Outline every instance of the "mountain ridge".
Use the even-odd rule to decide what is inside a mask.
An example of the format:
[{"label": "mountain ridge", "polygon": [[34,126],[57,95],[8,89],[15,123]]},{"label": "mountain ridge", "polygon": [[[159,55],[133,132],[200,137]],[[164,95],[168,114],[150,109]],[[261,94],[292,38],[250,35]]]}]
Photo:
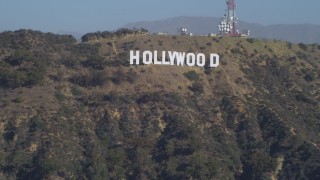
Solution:
[{"label": "mountain ridge", "polygon": [[[239,21],[239,29],[241,33],[243,29],[244,30],[249,29],[251,33],[250,37],[254,38],[267,39],[274,39],[287,41],[295,43],[305,43],[309,44],[316,43],[320,43],[320,25],[308,24],[280,24],[264,25],[256,23],[251,23],[243,21]],[[172,35],[177,34],[177,30],[180,26],[188,28],[190,32],[192,32],[196,35],[206,35],[210,33],[218,33],[217,25],[221,18],[209,17],[202,17],[182,16],[179,17],[169,18],[160,20],[150,21],[144,21],[133,23],[129,23],[123,26],[127,28],[144,28],[148,30],[153,33],[160,32],[167,32]]]}]

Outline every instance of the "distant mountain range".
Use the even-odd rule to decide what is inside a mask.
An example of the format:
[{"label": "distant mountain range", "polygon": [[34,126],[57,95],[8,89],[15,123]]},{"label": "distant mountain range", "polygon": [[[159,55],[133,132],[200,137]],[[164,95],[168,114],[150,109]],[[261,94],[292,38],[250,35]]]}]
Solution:
[{"label": "distant mountain range", "polygon": [[[250,37],[254,38],[267,39],[274,39],[287,41],[297,43],[305,43],[309,44],[316,43],[320,43],[320,25],[304,24],[283,24],[269,25],[267,26],[255,23],[250,23],[242,21],[239,21],[239,27],[240,31],[246,29],[250,30],[251,34]],[[186,28],[191,32],[196,35],[206,35],[209,33],[218,33],[217,25],[221,19],[213,17],[182,17],[176,17],[162,20],[150,21],[144,21],[126,24],[124,27],[129,28],[144,28],[148,30],[152,33],[159,32],[166,32],[169,34],[177,34],[177,29],[182,26]]]}]

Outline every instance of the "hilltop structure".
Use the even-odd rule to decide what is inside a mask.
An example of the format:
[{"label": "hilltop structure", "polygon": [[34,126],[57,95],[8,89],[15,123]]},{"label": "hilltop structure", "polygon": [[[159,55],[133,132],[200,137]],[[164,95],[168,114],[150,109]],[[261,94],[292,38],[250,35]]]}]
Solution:
[{"label": "hilltop structure", "polygon": [[237,18],[235,10],[236,10],[236,5],[237,7],[235,0],[228,0],[226,1],[227,5],[227,12],[221,20],[218,26],[220,32],[220,36],[224,36],[239,37],[246,37],[250,34],[249,30],[246,30],[245,33],[241,34],[238,29],[238,21],[237,23],[238,18]]},{"label": "hilltop structure", "polygon": [[178,34],[184,36],[193,36],[193,33],[188,32],[188,29],[184,27],[179,27],[178,30]]}]

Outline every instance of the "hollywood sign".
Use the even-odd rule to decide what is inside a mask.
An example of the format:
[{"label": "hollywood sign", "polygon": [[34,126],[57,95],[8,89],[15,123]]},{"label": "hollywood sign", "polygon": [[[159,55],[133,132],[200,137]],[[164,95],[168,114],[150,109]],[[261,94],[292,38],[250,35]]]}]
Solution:
[{"label": "hollywood sign", "polygon": [[[158,57],[158,52],[156,51],[145,51],[141,54],[140,55],[140,51],[130,51],[130,64],[133,65],[139,65],[141,60],[142,60],[142,64],[148,65],[153,64],[158,65],[162,65],[191,66],[195,66],[202,67],[206,66],[208,62],[207,61],[205,54],[201,53],[196,54],[194,53],[190,53],[171,51],[162,51],[161,53],[162,57]],[[218,67],[220,62],[219,59],[219,55],[217,54],[210,54],[209,62],[208,66],[214,68]]]}]

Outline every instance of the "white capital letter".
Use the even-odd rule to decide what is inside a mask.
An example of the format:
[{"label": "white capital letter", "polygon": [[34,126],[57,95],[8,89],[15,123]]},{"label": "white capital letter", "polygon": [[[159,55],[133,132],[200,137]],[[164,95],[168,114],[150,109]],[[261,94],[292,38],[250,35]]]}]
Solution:
[{"label": "white capital letter", "polygon": [[166,51],[162,51],[162,64],[165,65],[170,65],[170,61],[166,61]]},{"label": "white capital letter", "polygon": [[153,64],[152,63],[152,52],[150,51],[144,51],[143,54],[143,63],[147,65]]},{"label": "white capital letter", "polygon": [[177,59],[177,66],[181,66],[179,65],[183,66],[184,65],[185,57],[185,53],[183,52],[184,53],[178,52],[177,53],[177,57],[176,55]]},{"label": "white capital letter", "polygon": [[201,67],[205,66],[205,62],[206,64],[205,60],[206,61],[205,59],[205,55],[203,53],[199,53],[197,56],[197,66]]},{"label": "white capital letter", "polygon": [[217,54],[210,54],[210,67],[218,67],[219,65],[219,55]]},{"label": "white capital letter", "polygon": [[130,64],[133,65],[135,60],[135,64],[138,65],[139,64],[140,52],[138,51],[137,50],[135,55],[134,56],[134,51],[131,50],[130,53]]},{"label": "white capital letter", "polygon": [[170,60],[170,64],[173,65],[174,65],[175,60],[177,56],[177,52],[173,51],[175,52],[168,51],[169,58]]},{"label": "white capital letter", "polygon": [[188,53],[187,56],[186,64],[189,66],[194,66],[195,64],[195,54],[193,53]]},{"label": "white capital letter", "polygon": [[161,65],[162,63],[162,62],[158,60],[158,58],[157,51],[154,51],[154,64],[157,65]]}]

